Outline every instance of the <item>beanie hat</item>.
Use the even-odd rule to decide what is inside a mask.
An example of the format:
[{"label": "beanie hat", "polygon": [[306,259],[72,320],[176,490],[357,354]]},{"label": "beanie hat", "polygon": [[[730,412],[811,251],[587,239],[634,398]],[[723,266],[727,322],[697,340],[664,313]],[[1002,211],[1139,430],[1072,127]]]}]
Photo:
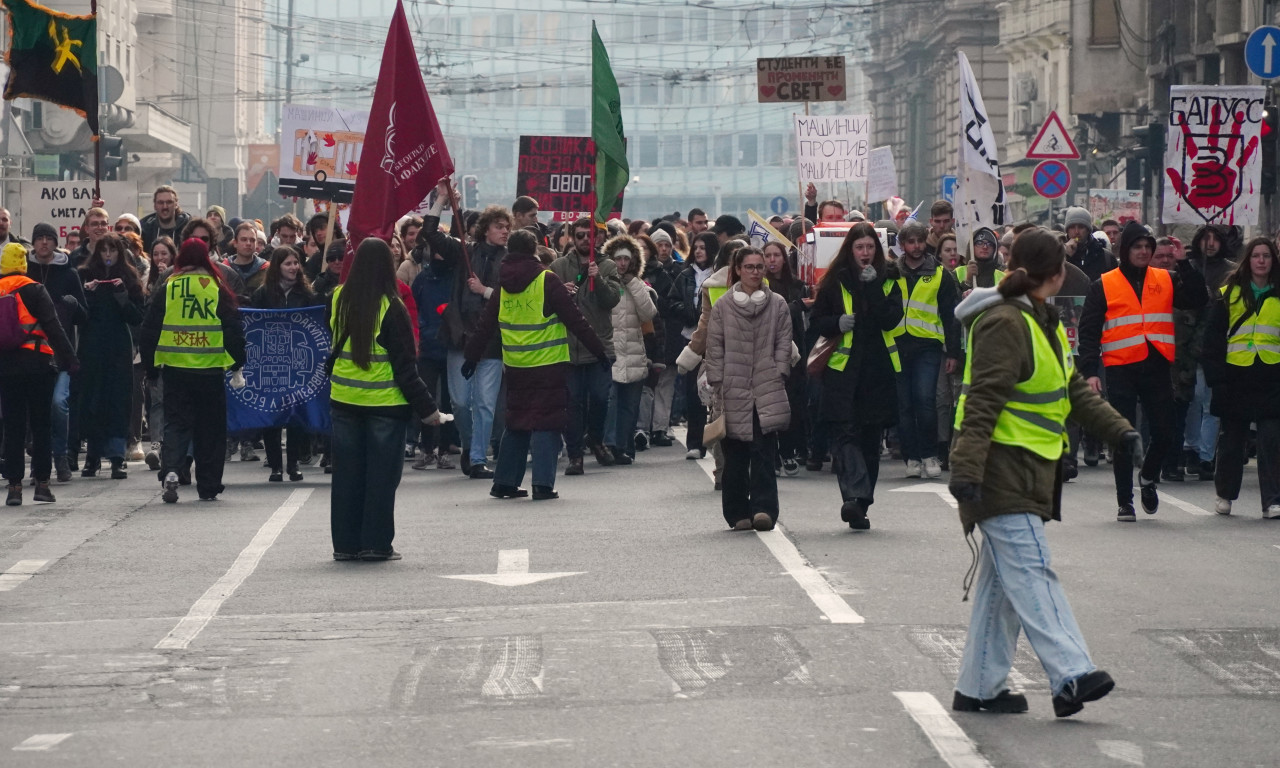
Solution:
[{"label": "beanie hat", "polygon": [[123,220],[130,222],[140,233],[141,229],[140,221],[136,215],[128,213],[124,213],[117,217],[116,222]]},{"label": "beanie hat", "polygon": [[987,244],[992,250],[993,254],[998,248],[998,241],[993,231],[987,227],[977,228],[973,235],[974,246],[983,243]]},{"label": "beanie hat", "polygon": [[741,220],[731,215],[725,214],[717,218],[711,230],[716,235],[724,234],[731,237],[735,235],[745,233],[746,229]]},{"label": "beanie hat", "polygon": [[1069,207],[1066,211],[1065,216],[1064,227],[1069,227],[1073,225],[1082,225],[1090,229],[1093,227],[1093,220],[1091,215],[1086,209],[1079,207]]},{"label": "beanie hat", "polygon": [[221,206],[217,205],[211,205],[206,212],[206,216],[210,213],[216,213],[224,224],[227,222],[225,209]]},{"label": "beanie hat", "polygon": [[26,274],[28,268],[27,261],[27,248],[22,244],[15,242],[9,242],[0,253],[0,275]]},{"label": "beanie hat", "polygon": [[44,237],[48,237],[53,239],[56,245],[58,242],[58,234],[56,228],[50,224],[42,222],[37,224],[33,229],[32,240],[34,241]]},{"label": "beanie hat", "polygon": [[670,245],[672,241],[671,237],[662,229],[656,229],[648,235],[655,244],[664,242]]}]

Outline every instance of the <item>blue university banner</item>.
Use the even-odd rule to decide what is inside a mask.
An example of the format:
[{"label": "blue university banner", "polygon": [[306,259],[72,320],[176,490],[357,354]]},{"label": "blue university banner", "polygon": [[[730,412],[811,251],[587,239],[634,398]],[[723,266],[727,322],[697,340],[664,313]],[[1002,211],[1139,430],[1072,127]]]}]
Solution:
[{"label": "blue university banner", "polygon": [[330,428],[329,398],[330,388],[325,365],[331,346],[330,332],[325,323],[325,307],[276,310],[244,308],[241,313],[246,341],[247,360],[243,372],[246,385],[237,391],[230,386],[231,374],[227,373],[227,429],[231,433],[294,425],[301,426],[312,432],[328,432]]}]

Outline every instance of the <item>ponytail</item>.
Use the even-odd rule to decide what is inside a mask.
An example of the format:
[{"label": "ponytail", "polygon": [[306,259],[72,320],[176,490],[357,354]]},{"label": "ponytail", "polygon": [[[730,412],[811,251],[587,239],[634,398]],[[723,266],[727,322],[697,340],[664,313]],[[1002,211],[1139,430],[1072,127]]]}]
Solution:
[{"label": "ponytail", "polygon": [[1055,233],[1041,227],[1034,227],[1023,232],[1016,237],[1011,248],[1008,271],[998,287],[999,294],[1007,300],[1025,295],[1061,273],[1065,260],[1065,250]]},{"label": "ponytail", "polygon": [[1006,273],[1004,278],[997,287],[1001,296],[1006,299],[1012,299],[1026,294],[1038,287],[1039,282],[1033,279],[1024,268],[1020,267]]}]

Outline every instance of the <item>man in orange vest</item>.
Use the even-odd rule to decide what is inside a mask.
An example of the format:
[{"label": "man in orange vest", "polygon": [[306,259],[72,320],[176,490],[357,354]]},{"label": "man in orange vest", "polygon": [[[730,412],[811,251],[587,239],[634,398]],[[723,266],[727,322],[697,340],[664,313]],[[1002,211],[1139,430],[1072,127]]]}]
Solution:
[{"label": "man in orange vest", "polygon": [[[1139,401],[1150,436],[1139,479],[1142,509],[1152,515],[1158,508],[1157,483],[1166,454],[1173,449],[1174,405],[1170,371],[1175,349],[1173,309],[1198,309],[1207,303],[1208,293],[1204,278],[1181,254],[1174,271],[1148,268],[1156,246],[1155,238],[1138,222],[1127,223],[1119,238],[1119,268],[1106,272],[1089,287],[1079,326],[1079,368],[1095,391],[1102,391],[1101,373],[1105,369],[1108,402],[1131,423],[1135,423]],[[1122,451],[1115,456],[1113,464],[1118,504],[1117,521],[1135,522],[1131,459]]]}]

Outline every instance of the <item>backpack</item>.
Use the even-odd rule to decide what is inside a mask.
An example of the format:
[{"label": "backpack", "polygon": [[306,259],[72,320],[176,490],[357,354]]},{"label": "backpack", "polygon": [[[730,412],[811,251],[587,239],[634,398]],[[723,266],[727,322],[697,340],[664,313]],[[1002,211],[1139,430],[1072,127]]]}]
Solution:
[{"label": "backpack", "polygon": [[0,295],[0,352],[7,352],[19,349],[28,341],[28,336],[20,321],[18,306],[18,299],[16,292]]}]

